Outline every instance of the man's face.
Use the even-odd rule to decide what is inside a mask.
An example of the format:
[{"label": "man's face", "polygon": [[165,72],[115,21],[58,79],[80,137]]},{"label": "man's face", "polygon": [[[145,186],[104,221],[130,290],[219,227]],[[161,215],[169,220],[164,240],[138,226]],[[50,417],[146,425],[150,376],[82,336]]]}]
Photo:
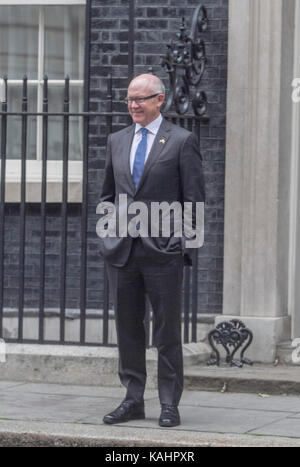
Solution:
[{"label": "man's face", "polygon": [[[148,99],[141,103],[134,101],[128,103],[128,109],[134,123],[138,123],[143,126],[146,126],[158,117],[160,113],[160,109],[164,101],[164,94],[159,94],[154,97],[150,99]],[[133,80],[129,86],[127,96],[129,98],[147,97],[157,93],[153,89],[153,87],[144,80]]]}]

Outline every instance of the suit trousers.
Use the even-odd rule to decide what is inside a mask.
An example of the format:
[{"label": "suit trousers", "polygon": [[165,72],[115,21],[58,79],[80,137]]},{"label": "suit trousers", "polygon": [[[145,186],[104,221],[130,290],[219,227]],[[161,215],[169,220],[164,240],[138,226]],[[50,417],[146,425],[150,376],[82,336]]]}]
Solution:
[{"label": "suit trousers", "polygon": [[124,267],[116,267],[107,263],[107,267],[110,286],[113,295],[119,354],[119,375],[121,382],[127,389],[126,400],[136,403],[142,403],[143,399],[146,381],[146,345],[144,321],[145,315],[145,296],[147,293],[153,310],[153,343],[158,349],[158,387],[160,403],[165,404],[178,405],[183,389],[183,361],[181,335],[181,298],[183,271],[183,258],[181,254],[166,256],[165,262],[156,262],[145,249],[140,238],[135,238],[133,242],[131,253],[128,261]]}]

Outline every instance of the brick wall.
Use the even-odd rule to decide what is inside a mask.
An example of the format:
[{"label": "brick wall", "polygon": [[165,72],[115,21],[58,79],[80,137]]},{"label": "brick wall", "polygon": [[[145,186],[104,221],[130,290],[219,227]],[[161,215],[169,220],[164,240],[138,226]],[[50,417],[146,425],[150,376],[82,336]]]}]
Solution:
[{"label": "brick wall", "polygon": [[[227,0],[205,0],[209,19],[209,28],[204,36],[208,61],[201,87],[208,95],[210,123],[201,125],[201,149],[204,161],[207,197],[205,217],[205,243],[200,252],[198,283],[199,287],[198,308],[201,313],[221,313],[222,295],[224,181],[227,50]],[[125,97],[128,83],[128,0],[92,0],[90,63],[90,111],[107,110],[107,77],[111,72],[113,79],[113,111],[126,111],[126,106],[119,101]],[[153,71],[164,80],[168,89],[167,73],[160,67],[160,56],[166,52],[166,43],[175,38],[181,24],[181,17],[185,15],[188,28],[195,7],[199,4],[198,0],[136,0],[135,65],[135,74],[147,72],[149,66],[153,66]],[[89,140],[89,205],[87,259],[87,308],[98,309],[102,307],[103,265],[98,252],[99,244],[95,229],[98,218],[95,212],[102,184],[107,132],[106,118],[97,117],[91,122]],[[26,219],[25,307],[37,308],[39,296],[39,278],[40,206],[27,204]],[[48,205],[47,214],[46,262],[46,285],[45,306],[53,308],[59,308],[60,240],[61,227],[60,205]],[[4,306],[14,308],[18,307],[19,235],[19,205],[8,205],[6,210]],[[80,264],[80,229],[81,209],[79,205],[70,205],[68,209],[67,299],[66,308],[79,308]],[[114,130],[128,123],[128,119],[119,118],[114,121]]]},{"label": "brick wall", "polygon": [[[180,28],[182,15],[186,18],[187,27],[189,28],[195,7],[202,3],[208,9],[209,27],[204,36],[208,61],[200,88],[206,91],[209,103],[208,110],[210,123],[201,125],[201,150],[204,161],[207,197],[205,216],[205,243],[199,254],[199,311],[205,313],[222,312],[223,240],[224,190],[225,131],[226,119],[226,98],[228,7],[228,0],[206,0],[202,2],[195,0],[136,0],[135,43],[135,74],[146,73],[151,65],[153,72],[163,79],[168,90],[168,78],[166,72],[160,67],[160,58],[166,51],[166,46],[172,39],[176,39],[176,34]],[[125,97],[128,81],[128,0],[92,0],[90,109],[96,111],[107,110],[107,77],[111,72],[113,79],[113,96],[114,100],[113,111],[126,111],[126,106],[118,101]],[[98,120],[91,126],[91,174],[93,178],[93,184],[90,188],[90,197],[94,202],[98,199],[102,179],[105,154],[104,149],[106,137],[105,121]],[[114,127],[115,131],[123,123],[119,120]]]},{"label": "brick wall", "polygon": [[[41,221],[39,203],[30,203],[26,205],[25,239],[26,237],[25,256],[24,307],[36,309],[39,307],[40,281]],[[50,308],[58,308],[60,301],[61,240],[61,204],[48,203],[46,213],[45,273],[45,307]],[[6,206],[5,219],[5,241],[6,247],[4,257],[5,261],[4,300],[5,307],[12,308],[18,308],[19,292],[19,280],[20,270],[19,265],[20,243],[20,209],[18,204],[10,204]],[[68,236],[67,241],[68,245],[67,254],[67,303],[69,308],[78,308],[80,285],[79,281],[80,275],[80,205],[68,205]]]}]

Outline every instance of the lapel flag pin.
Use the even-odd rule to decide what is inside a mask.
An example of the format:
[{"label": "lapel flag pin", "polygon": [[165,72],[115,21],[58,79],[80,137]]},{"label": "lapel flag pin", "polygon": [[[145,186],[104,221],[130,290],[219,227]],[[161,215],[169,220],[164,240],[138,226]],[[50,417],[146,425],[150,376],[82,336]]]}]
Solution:
[{"label": "lapel flag pin", "polygon": [[165,144],[166,140],[165,142],[165,139],[161,139],[159,142],[163,144]]}]

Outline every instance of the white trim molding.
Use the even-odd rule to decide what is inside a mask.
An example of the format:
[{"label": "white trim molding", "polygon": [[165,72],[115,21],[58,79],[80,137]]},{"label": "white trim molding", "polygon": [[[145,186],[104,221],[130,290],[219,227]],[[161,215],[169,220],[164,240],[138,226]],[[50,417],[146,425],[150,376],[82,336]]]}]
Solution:
[{"label": "white trim molding", "polygon": [[10,5],[8,6],[17,5],[41,5],[39,6],[48,5],[84,5],[86,4],[86,0],[0,0],[0,6],[3,5]]},{"label": "white trim molding", "polygon": [[[26,160],[26,202],[41,202],[42,174],[42,161],[36,160]],[[21,196],[21,160],[6,160],[6,180],[5,201],[11,203],[16,202],[20,202]],[[62,161],[52,161],[47,161],[47,194],[46,198],[47,202],[62,202]],[[68,161],[68,203],[82,203],[82,161]]]}]

